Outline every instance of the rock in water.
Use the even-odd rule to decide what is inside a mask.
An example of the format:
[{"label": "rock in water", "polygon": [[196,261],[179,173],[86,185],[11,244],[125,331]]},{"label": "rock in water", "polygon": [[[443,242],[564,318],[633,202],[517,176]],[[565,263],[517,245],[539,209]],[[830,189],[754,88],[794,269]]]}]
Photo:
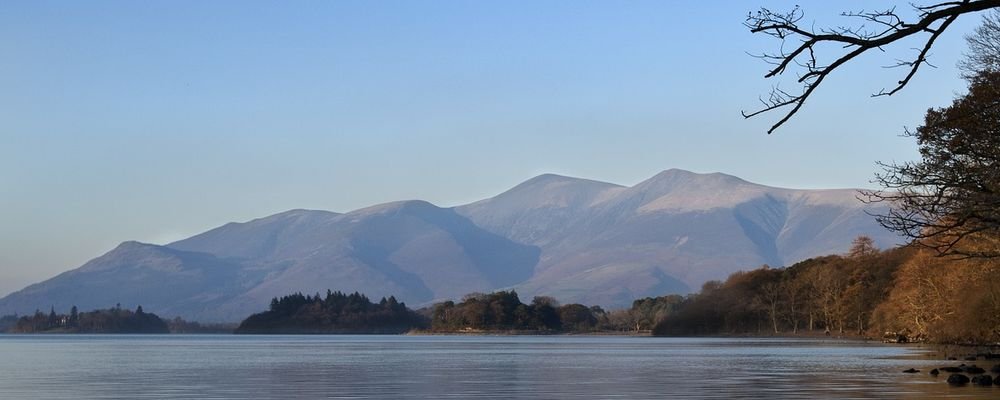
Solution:
[{"label": "rock in water", "polygon": [[917,373],[921,371],[911,368],[906,370],[902,371],[905,373]]},{"label": "rock in water", "polygon": [[971,374],[981,374],[985,373],[985,369],[973,365],[964,368],[964,372]]},{"label": "rock in water", "polygon": [[993,386],[993,380],[992,376],[988,375],[979,375],[972,378],[971,381],[974,385],[985,386]]},{"label": "rock in water", "polygon": [[939,375],[939,370],[935,368],[930,371],[929,374],[935,376]]},{"label": "rock in water", "polygon": [[964,385],[970,382],[970,379],[966,375],[960,374],[952,374],[947,378],[947,382],[952,385]]}]

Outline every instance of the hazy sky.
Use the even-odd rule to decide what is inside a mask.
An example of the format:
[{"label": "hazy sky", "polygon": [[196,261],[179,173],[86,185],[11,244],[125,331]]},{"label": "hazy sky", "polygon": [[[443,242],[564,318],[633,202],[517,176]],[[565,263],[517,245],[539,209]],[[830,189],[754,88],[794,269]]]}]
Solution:
[{"label": "hazy sky", "polygon": [[[895,82],[905,71],[880,68],[910,54],[913,43],[865,58],[830,77],[793,121],[770,137],[764,133],[777,114],[744,121],[739,110],[753,108],[774,83],[761,79],[768,66],[746,54],[776,49],[776,41],[749,34],[742,24],[748,12],[761,5],[784,10],[799,2],[595,2],[575,1],[461,1],[183,2],[0,2],[0,296],[77,266],[128,239],[162,244],[232,221],[243,221],[294,208],[346,211],[396,199],[424,199],[445,207],[492,196],[539,173],[551,172],[631,185],[673,166],[700,172],[721,171],[773,186],[820,188],[869,186],[877,161],[914,159],[915,143],[900,136],[904,126],[915,127],[928,107],[946,105],[964,86],[953,66],[965,49],[963,36],[979,22],[978,16],[961,19],[939,39],[931,57],[937,68],[925,68],[907,89],[892,98],[870,99],[868,95]],[[835,16],[841,11],[876,6],[876,2],[804,2],[808,21],[849,23]]]}]

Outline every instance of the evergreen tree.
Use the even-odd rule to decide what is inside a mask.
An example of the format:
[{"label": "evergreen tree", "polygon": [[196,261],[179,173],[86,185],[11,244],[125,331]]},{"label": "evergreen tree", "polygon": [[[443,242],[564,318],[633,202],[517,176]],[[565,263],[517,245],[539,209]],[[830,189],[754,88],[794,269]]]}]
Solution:
[{"label": "evergreen tree", "polygon": [[78,309],[75,305],[71,307],[70,315],[68,321],[69,326],[73,328],[75,328],[79,326],[79,316]]},{"label": "evergreen tree", "polygon": [[57,315],[54,310],[54,306],[52,306],[50,310],[50,314],[48,316],[47,320],[48,328],[50,329],[59,326],[59,320]]}]

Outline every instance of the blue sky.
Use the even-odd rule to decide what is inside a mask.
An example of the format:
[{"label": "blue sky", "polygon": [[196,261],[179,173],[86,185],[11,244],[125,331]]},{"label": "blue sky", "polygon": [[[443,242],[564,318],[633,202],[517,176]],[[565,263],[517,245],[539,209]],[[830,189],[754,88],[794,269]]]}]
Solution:
[{"label": "blue sky", "polygon": [[[900,136],[904,126],[915,127],[928,107],[946,105],[964,86],[954,67],[964,48],[963,36],[978,24],[978,17],[962,18],[940,39],[931,57],[937,68],[925,68],[904,92],[891,98],[870,99],[868,95],[898,79],[904,71],[880,68],[910,53],[908,44],[863,59],[832,76],[794,120],[770,137],[764,133],[777,114],[745,121],[740,115],[775,83],[762,78],[768,66],[746,54],[774,50],[777,42],[749,34],[742,24],[747,12],[761,6],[787,10],[794,2],[592,2],[588,1],[504,2],[437,1],[209,2],[32,2],[0,2],[0,255],[0,295],[77,266],[126,240],[166,243],[232,221],[243,221],[294,208],[346,211],[382,202],[418,198],[446,207],[492,196],[537,174],[552,172],[631,185],[669,168],[728,173],[769,185],[802,188],[868,187],[877,162],[916,158],[915,143]],[[876,6],[875,2],[802,3],[809,21],[843,23],[838,12]]]}]

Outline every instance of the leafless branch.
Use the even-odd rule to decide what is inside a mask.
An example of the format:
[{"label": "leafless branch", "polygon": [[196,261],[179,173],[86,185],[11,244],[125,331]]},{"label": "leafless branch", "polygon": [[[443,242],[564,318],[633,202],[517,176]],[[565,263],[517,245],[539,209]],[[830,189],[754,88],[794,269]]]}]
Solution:
[{"label": "leafless branch", "polygon": [[[1000,0],[966,0],[945,2],[924,6],[913,6],[918,12],[918,20],[912,23],[907,22],[894,10],[849,12],[842,15],[860,20],[862,25],[856,27],[842,26],[827,29],[803,28],[800,24],[805,16],[799,6],[783,13],[763,8],[747,17],[745,25],[753,33],[760,33],[782,40],[778,53],[755,56],[775,66],[764,76],[770,78],[782,75],[792,66],[805,70],[798,74],[797,81],[803,89],[795,94],[775,89],[763,108],[751,112],[741,111],[743,117],[748,118],[773,110],[791,107],[768,131],[769,135],[796,114],[828,75],[844,64],[870,50],[882,48],[908,37],[924,33],[929,35],[916,56],[911,60],[898,62],[896,66],[909,67],[908,73],[890,90],[883,89],[872,96],[890,96],[905,87],[923,64],[927,64],[927,57],[937,38],[961,15],[1000,7]],[[817,47],[824,44],[839,44],[844,51],[827,64],[819,64],[816,55]],[[785,41],[799,40],[794,50],[786,51]]]}]

